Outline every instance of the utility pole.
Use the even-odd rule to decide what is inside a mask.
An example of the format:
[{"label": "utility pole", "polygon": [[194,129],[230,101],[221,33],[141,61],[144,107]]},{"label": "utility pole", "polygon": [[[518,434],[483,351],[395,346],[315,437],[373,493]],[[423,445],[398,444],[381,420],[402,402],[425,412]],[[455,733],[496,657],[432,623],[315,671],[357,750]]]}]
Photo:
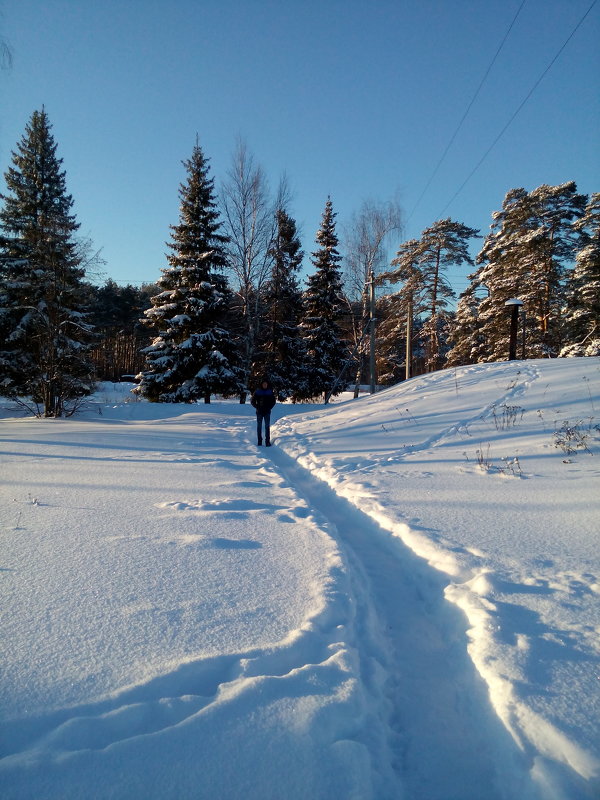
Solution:
[{"label": "utility pole", "polygon": [[376,322],[375,313],[375,277],[372,268],[369,273],[369,284],[370,326],[370,393],[374,395],[376,384],[376,371],[375,348],[375,326]]},{"label": "utility pole", "polygon": [[407,380],[411,378],[412,355],[412,332],[413,310],[412,296],[408,301],[407,309],[406,328],[406,347],[405,370],[405,379]]}]

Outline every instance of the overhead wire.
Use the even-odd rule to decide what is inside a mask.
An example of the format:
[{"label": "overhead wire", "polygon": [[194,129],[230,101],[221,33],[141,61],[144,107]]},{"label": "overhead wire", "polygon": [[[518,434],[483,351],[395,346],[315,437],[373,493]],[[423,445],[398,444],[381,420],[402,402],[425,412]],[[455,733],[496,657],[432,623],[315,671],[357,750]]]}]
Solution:
[{"label": "overhead wire", "polygon": [[594,0],[580,19],[562,45],[512,115],[472,170],[451,198],[438,215],[440,219],[445,212],[471,179],[528,101],[551,68],[560,56],[568,44],[599,0]]},{"label": "overhead wire", "polygon": [[407,222],[411,219],[445,159],[460,130],[479,94],[488,76],[508,38],[515,23],[527,0],[523,0],[513,18],[483,76],[469,103],[435,167],[426,184],[408,217]]}]

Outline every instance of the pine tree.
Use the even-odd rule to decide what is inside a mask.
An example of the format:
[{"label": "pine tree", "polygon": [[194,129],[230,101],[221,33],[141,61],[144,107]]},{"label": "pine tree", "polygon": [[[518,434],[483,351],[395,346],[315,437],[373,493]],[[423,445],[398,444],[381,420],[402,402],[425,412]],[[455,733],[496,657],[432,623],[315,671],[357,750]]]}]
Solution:
[{"label": "pine tree", "polygon": [[505,303],[510,298],[521,298],[526,317],[526,356],[532,358],[556,356],[561,346],[563,331],[562,311],[564,307],[565,278],[569,265],[574,259],[582,234],[571,224],[582,216],[587,196],[577,194],[575,182],[557,186],[543,185],[529,193],[524,188],[512,189],[506,196],[501,211],[493,214],[493,224],[477,260],[482,265],[476,274],[476,281],[490,293],[479,304],[479,331],[481,338],[477,361],[493,361],[505,359],[508,352],[509,329]]},{"label": "pine tree", "polygon": [[87,355],[92,341],[92,328],[87,319],[88,292],[84,283],[81,249],[75,235],[79,225],[72,211],[73,201],[66,189],[66,177],[46,112],[42,110],[34,112],[12,158],[12,164],[4,175],[8,192],[0,197],[5,202],[0,212],[0,338],[0,393],[28,405],[26,398],[30,398],[38,415],[58,417],[71,414],[94,386],[93,367]]},{"label": "pine tree", "polygon": [[203,398],[209,404],[211,394],[231,395],[241,391],[242,383],[236,353],[236,344],[230,331],[229,316],[231,293],[222,271],[226,265],[224,246],[227,240],[220,232],[221,225],[216,208],[213,179],[209,177],[209,164],[197,142],[190,158],[183,162],[187,172],[187,181],[180,185],[180,223],[171,227],[170,253],[167,258],[169,264],[158,281],[160,293],[152,298],[152,307],[145,312],[147,324],[158,333],[151,345],[145,349],[147,368],[138,377],[140,382],[136,391],[152,401],[191,403]]},{"label": "pine tree", "polygon": [[446,357],[446,366],[466,365],[476,363],[478,354],[482,341],[482,337],[479,331],[478,312],[480,300],[477,294],[478,284],[474,282],[459,295],[456,312],[450,331],[449,341],[451,348]]},{"label": "pine tree", "polygon": [[343,340],[340,323],[344,310],[340,264],[341,260],[338,250],[338,239],[335,229],[335,213],[330,199],[328,199],[323,213],[322,224],[316,235],[316,241],[319,247],[313,254],[312,261],[316,271],[308,278],[308,285],[304,299],[305,307],[302,325],[304,338],[308,354],[309,374],[306,397],[316,397],[322,393],[327,399],[330,391],[338,395],[343,389],[343,385],[334,386],[347,357],[347,348]]},{"label": "pine tree", "polygon": [[590,197],[583,216],[574,223],[574,227],[586,235],[581,248],[577,253],[575,266],[567,279],[567,306],[565,316],[565,325],[569,343],[561,352],[561,356],[600,356],[600,193],[595,193]]},{"label": "pine tree", "polygon": [[468,251],[469,239],[478,235],[478,231],[448,218],[436,222],[422,232],[421,238],[407,241],[399,249],[396,257],[391,264],[397,268],[384,276],[393,282],[405,281],[404,293],[408,301],[412,302],[414,318],[420,317],[424,323],[420,334],[426,339],[426,371],[432,371],[440,368],[445,354],[445,343],[448,335],[451,317],[448,311],[449,302],[455,295],[447,275],[448,268],[466,263],[474,263]]},{"label": "pine tree", "polygon": [[378,322],[377,333],[377,374],[379,383],[385,385],[393,385],[404,379],[406,374],[406,341],[407,303],[401,293],[387,294],[377,301],[377,318]]},{"label": "pine tree", "polygon": [[262,332],[259,350],[260,355],[254,366],[255,377],[267,374],[280,400],[284,400],[290,397],[307,395],[307,355],[300,327],[303,306],[302,295],[297,276],[303,257],[295,221],[281,208],[276,214],[277,231],[270,253],[272,260],[271,274],[263,294]]}]

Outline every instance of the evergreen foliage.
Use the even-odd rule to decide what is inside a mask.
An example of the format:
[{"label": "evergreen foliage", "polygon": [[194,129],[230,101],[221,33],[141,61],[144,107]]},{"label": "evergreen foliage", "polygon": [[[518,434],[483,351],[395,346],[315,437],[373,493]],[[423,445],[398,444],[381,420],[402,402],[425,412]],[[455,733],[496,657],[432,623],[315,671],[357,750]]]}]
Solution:
[{"label": "evergreen foliage", "polygon": [[478,235],[478,231],[448,218],[436,222],[423,231],[420,239],[412,239],[402,244],[392,264],[396,269],[381,276],[394,283],[403,282],[404,286],[400,297],[413,304],[413,315],[424,320],[421,335],[426,340],[426,372],[441,368],[450,322],[453,316],[448,313],[449,302],[455,297],[447,273],[450,267],[473,262],[468,250],[469,239]]},{"label": "evergreen foliage", "polygon": [[91,353],[98,380],[109,381],[130,380],[144,368],[144,357],[141,350],[150,344],[151,336],[146,326],[142,324],[140,318],[151,305],[151,297],[157,294],[158,289],[157,285],[144,285],[140,288],[132,285],[120,286],[114,281],[109,279],[102,287],[90,286],[91,298],[93,310],[91,317],[99,338]]},{"label": "evergreen foliage", "polygon": [[140,316],[151,305],[150,298],[157,293],[158,288],[156,284],[145,285],[140,288],[130,284],[123,286],[118,285],[113,279],[107,279],[103,286],[91,287],[94,305],[92,315],[95,327],[106,328],[115,327],[127,330],[140,324]]},{"label": "evergreen foliage", "polygon": [[152,307],[145,312],[147,324],[158,334],[146,350],[147,367],[138,377],[140,382],[136,391],[152,401],[192,403],[202,398],[208,404],[211,394],[218,393],[228,396],[240,392],[243,386],[235,342],[231,332],[229,314],[231,295],[226,279],[222,273],[226,266],[224,249],[227,239],[220,232],[221,225],[214,196],[214,181],[209,176],[209,164],[197,142],[190,159],[183,162],[188,174],[186,182],[180,186],[180,224],[171,227],[171,241],[168,245],[172,252],[166,257],[170,266],[164,269],[158,283],[160,292],[152,298]]},{"label": "evergreen foliage", "polygon": [[307,383],[308,377],[307,354],[300,326],[303,307],[302,294],[297,276],[302,263],[303,255],[295,221],[282,209],[276,212],[277,231],[270,253],[272,260],[271,274],[263,294],[262,333],[259,350],[259,357],[254,365],[254,373],[257,378],[264,374],[268,376],[279,400],[300,396],[307,396],[308,388]]},{"label": "evergreen foliage", "polygon": [[83,253],[75,236],[79,226],[72,211],[73,201],[66,189],[66,177],[46,112],[42,110],[34,112],[12,158],[12,164],[5,174],[7,194],[2,196],[0,255],[0,393],[27,405],[29,398],[39,416],[54,417],[71,414],[94,386],[93,367],[87,355],[93,339],[87,313],[88,294],[81,265]]},{"label": "evergreen foliage", "polygon": [[466,365],[476,363],[478,353],[483,341],[482,336],[479,332],[478,312],[480,300],[476,292],[478,287],[476,283],[472,283],[459,297],[456,312],[449,336],[449,341],[451,348],[446,357],[446,366]]},{"label": "evergreen foliage", "polygon": [[583,245],[577,253],[575,267],[569,275],[567,286],[567,303],[565,315],[565,323],[570,343],[561,350],[561,356],[600,356],[600,193],[594,193],[589,200],[583,216],[574,223],[574,228],[584,234]]},{"label": "evergreen foliage", "polygon": [[406,340],[407,304],[404,297],[399,293],[392,293],[384,296],[377,301],[377,318],[379,322],[377,329],[377,370],[378,382],[384,385],[392,385],[404,379],[406,372]]},{"label": "evergreen foliage", "polygon": [[[303,256],[295,221],[285,212],[287,189],[282,184],[274,215],[265,176],[241,142],[222,192],[227,236],[220,218],[208,162],[197,142],[185,166],[187,178],[180,186],[180,223],[171,227],[168,262],[152,296],[131,286],[120,288],[112,280],[100,289],[83,282],[89,244],[76,237],[79,227],[45,109],[33,113],[5,175],[7,189],[0,208],[0,393],[50,418],[72,413],[93,388],[95,373],[114,380],[141,368],[137,392],[152,401],[192,403],[215,394],[245,397],[249,378],[269,377],[280,399],[306,400],[343,391],[345,369],[356,362],[360,382],[367,300],[365,281],[382,258],[382,241],[400,222],[396,207],[365,204],[348,240],[354,303],[345,298],[332,200],[327,200],[311,261],[314,269],[303,294],[298,279]],[[561,185],[511,189],[497,212],[455,312],[449,309],[454,296],[449,272],[452,267],[473,263],[468,246],[478,231],[447,217],[400,246],[388,272],[377,279],[401,286],[377,301],[377,368],[382,384],[403,379],[409,355],[415,372],[507,358],[509,329],[506,300],[517,297],[524,309],[519,355],[527,358],[600,355],[600,195],[584,196],[573,181]],[[407,309],[412,312],[411,354],[406,352]],[[240,281],[234,297],[224,273],[229,268]]]},{"label": "evergreen foliage", "polygon": [[[304,315],[302,323],[303,335],[308,355],[309,373],[305,398],[313,398],[322,394],[326,397],[332,392],[338,395],[343,389],[343,383],[336,387],[335,383],[347,358],[347,347],[344,341],[340,324],[344,311],[344,304],[340,263],[342,259],[338,251],[338,239],[335,228],[335,215],[331,199],[327,199],[321,226],[316,235],[318,249],[313,253],[312,261],[315,271],[308,279],[308,286],[304,296]],[[303,399],[303,395],[298,395],[297,399]]]},{"label": "evergreen foliage", "polygon": [[480,341],[474,345],[478,361],[492,361],[505,359],[508,352],[509,329],[505,301],[511,298],[521,298],[526,317],[526,357],[532,358],[557,356],[565,333],[562,317],[565,299],[565,281],[569,265],[574,259],[583,235],[573,224],[584,212],[586,196],[577,193],[575,182],[557,186],[543,185],[529,193],[523,188],[513,189],[507,194],[501,211],[493,214],[493,224],[477,260],[482,265],[471,279],[488,292],[479,305],[478,316]]}]

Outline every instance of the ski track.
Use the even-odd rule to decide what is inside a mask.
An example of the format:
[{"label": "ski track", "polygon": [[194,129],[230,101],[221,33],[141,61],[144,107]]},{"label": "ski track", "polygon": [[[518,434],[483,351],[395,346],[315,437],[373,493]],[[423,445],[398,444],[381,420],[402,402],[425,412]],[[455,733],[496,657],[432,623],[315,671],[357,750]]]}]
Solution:
[{"label": "ski track", "polygon": [[[374,457],[358,471],[366,471],[383,463],[400,463],[416,455],[421,451],[426,451],[450,440],[462,432],[468,431],[469,427],[482,420],[488,419],[495,409],[525,395],[526,391],[539,376],[539,369],[534,365],[525,365],[517,374],[523,376],[522,380],[517,379],[502,392],[495,401],[489,403],[470,418],[457,424],[452,424],[429,438],[417,443],[409,445],[406,450],[395,457],[384,455],[378,458]],[[419,388],[418,383],[410,392],[416,392]],[[436,381],[430,380],[429,385],[434,386]]]},{"label": "ski track", "polygon": [[362,681],[373,703],[373,711],[387,731],[387,756],[409,800],[515,800],[533,800],[539,796],[529,778],[527,760],[493,710],[485,684],[467,654],[466,622],[462,613],[444,599],[445,578],[365,514],[276,447],[270,453],[270,461],[323,519],[336,537],[350,568],[351,584],[356,609],[354,646],[358,649]]}]

